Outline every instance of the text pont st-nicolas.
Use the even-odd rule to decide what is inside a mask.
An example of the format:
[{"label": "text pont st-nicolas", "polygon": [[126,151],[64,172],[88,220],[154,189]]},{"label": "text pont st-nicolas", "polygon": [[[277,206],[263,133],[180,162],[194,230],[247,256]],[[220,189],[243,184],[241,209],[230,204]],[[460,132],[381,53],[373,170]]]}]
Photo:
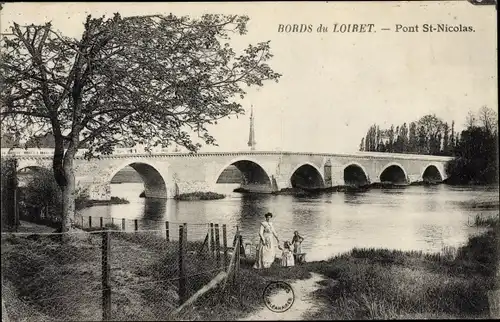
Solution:
[{"label": "text pont st-nicolas", "polygon": [[283,33],[301,33],[324,32],[352,33],[369,33],[374,32],[374,24],[342,24],[334,23],[336,24],[327,25],[319,24],[318,26],[314,26],[311,24],[278,24],[278,32]]},{"label": "text pont st-nicolas", "polygon": [[[329,25],[319,24],[320,25],[306,24],[278,24],[278,32],[283,33],[310,33],[314,32],[323,33],[327,32],[340,33],[372,33],[376,32],[375,28],[375,24],[342,24],[337,23]],[[455,32],[475,32],[474,28],[471,26],[459,24],[460,25],[453,25],[440,23],[440,24],[407,25],[395,24],[394,29],[388,28],[384,28],[381,30],[393,30],[398,33],[433,32],[443,33],[444,32],[450,33]]]}]

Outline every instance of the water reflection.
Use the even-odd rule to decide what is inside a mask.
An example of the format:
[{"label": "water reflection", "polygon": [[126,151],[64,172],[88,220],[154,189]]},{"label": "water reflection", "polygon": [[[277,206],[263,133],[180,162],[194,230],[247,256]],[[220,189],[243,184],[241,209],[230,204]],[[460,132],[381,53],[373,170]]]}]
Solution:
[{"label": "water reflection", "polygon": [[144,219],[153,220],[157,220],[155,221],[161,220],[165,217],[166,209],[166,204],[164,200],[158,199],[146,199],[144,203],[144,208],[143,217]]},{"label": "water reflection", "polygon": [[344,194],[343,192],[344,201],[345,203],[350,204],[360,204],[362,201],[360,197],[361,195],[362,197],[362,193],[358,192],[345,192]]},{"label": "water reflection", "polygon": [[133,222],[127,224],[127,229],[134,229],[133,219],[138,219],[140,229],[150,229],[165,230],[164,224],[156,220],[168,220],[171,224],[171,236],[175,236],[178,223],[188,223],[188,235],[190,239],[204,239],[208,222],[227,224],[228,238],[231,241],[238,226],[246,242],[257,243],[259,226],[265,212],[272,212],[274,225],[282,241],[291,240],[294,230],[298,230],[305,238],[303,246],[309,260],[324,259],[336,254],[347,251],[355,247],[382,247],[408,250],[439,251],[444,246],[458,246],[478,230],[467,225],[471,218],[478,213],[498,213],[495,209],[479,209],[469,206],[478,201],[488,201],[498,206],[498,189],[481,187],[413,186],[403,188],[372,190],[365,192],[335,193],[311,196],[261,195],[244,195],[232,193],[233,185],[220,185],[221,193],[228,194],[226,199],[211,201],[185,201],[142,199],[138,197],[143,188],[142,184],[121,184],[112,186],[112,195],[128,199],[131,204],[92,207],[82,211],[83,216],[126,218]]}]

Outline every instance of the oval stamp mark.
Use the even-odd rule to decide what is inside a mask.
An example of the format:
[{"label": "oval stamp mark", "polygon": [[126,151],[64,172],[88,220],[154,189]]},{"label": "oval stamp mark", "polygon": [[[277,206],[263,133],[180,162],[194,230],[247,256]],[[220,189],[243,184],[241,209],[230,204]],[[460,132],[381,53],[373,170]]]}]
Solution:
[{"label": "oval stamp mark", "polygon": [[292,288],[288,283],[280,281],[273,281],[268,284],[264,290],[263,295],[263,300],[266,306],[270,311],[278,313],[282,313],[286,311],[291,308],[295,300],[295,296],[294,292]]}]

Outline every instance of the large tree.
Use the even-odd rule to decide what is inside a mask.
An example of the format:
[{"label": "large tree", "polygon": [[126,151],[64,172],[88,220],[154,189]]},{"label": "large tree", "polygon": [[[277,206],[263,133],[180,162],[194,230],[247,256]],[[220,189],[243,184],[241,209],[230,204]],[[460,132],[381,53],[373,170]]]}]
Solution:
[{"label": "large tree", "polygon": [[425,154],[436,154],[440,152],[441,143],[441,139],[439,136],[444,126],[444,122],[439,118],[435,115],[425,115],[419,119],[417,123],[419,134],[419,140],[420,138],[419,146],[421,150],[420,153]]},{"label": "large tree", "polygon": [[455,158],[448,163],[446,169],[448,176],[448,182],[452,183],[463,184],[475,183],[484,184],[498,183],[498,116],[495,110],[486,107],[482,107],[476,116],[473,112],[469,112],[466,118],[467,127],[456,139],[456,145],[454,151]]},{"label": "large tree", "polygon": [[201,145],[191,138],[190,133],[195,133],[205,144],[214,144],[215,140],[207,131],[207,126],[226,116],[245,112],[238,100],[245,97],[245,86],[262,86],[265,80],[278,80],[281,75],[273,71],[267,63],[271,57],[269,41],[250,45],[238,56],[228,43],[231,34],[246,34],[248,17],[210,14],[197,18],[155,15],[123,18],[116,13],[111,19],[87,17],[81,37],[77,39],[68,37],[55,30],[51,24],[22,26],[14,23],[2,40],[1,74],[3,84],[1,113],[2,129],[25,138],[52,132],[55,143],[53,165],[54,177],[63,195],[63,231],[69,230],[74,217],[75,195],[74,158],[79,148],[89,148],[86,158],[96,154],[111,153],[115,144],[133,142],[150,146],[165,146],[174,143],[196,152]]}]

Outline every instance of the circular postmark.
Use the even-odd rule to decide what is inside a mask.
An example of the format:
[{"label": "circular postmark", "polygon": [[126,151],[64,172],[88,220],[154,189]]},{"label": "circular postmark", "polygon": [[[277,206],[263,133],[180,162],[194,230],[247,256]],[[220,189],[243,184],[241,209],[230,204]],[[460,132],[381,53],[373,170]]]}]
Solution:
[{"label": "circular postmark", "polygon": [[263,300],[266,306],[270,311],[278,313],[282,313],[286,311],[291,308],[295,300],[294,292],[292,288],[288,283],[280,281],[273,281],[268,284],[264,290],[263,295]]}]

